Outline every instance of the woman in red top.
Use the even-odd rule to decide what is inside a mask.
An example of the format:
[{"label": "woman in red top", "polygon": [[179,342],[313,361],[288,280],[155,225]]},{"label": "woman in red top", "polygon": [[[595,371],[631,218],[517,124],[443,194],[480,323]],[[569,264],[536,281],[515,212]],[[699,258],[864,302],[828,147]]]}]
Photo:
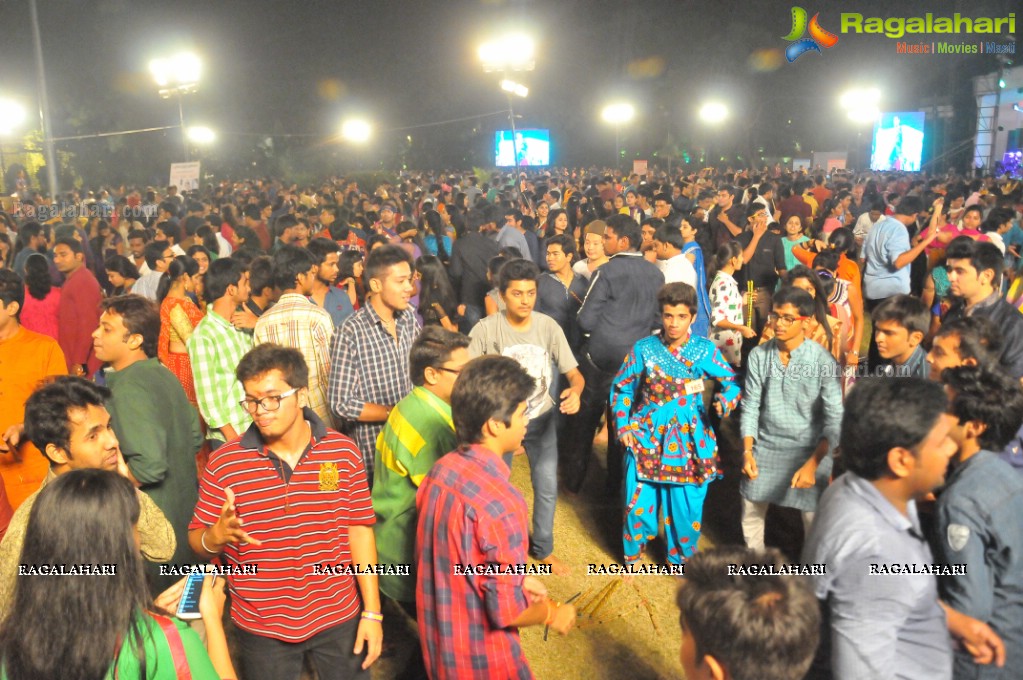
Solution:
[{"label": "woman in red top", "polygon": [[57,339],[59,326],[58,317],[61,295],[61,289],[52,285],[48,262],[44,255],[34,253],[27,258],[25,265],[25,284],[26,289],[24,301],[20,316],[21,325],[28,329]]},{"label": "woman in red top", "polygon": [[157,292],[157,299],[160,304],[161,327],[158,342],[158,355],[160,360],[181,382],[189,401],[198,408],[193,376],[186,345],[187,341],[204,314],[188,295],[195,291],[195,281],[199,268],[198,262],[189,257],[178,257],[173,261],[161,278]]}]

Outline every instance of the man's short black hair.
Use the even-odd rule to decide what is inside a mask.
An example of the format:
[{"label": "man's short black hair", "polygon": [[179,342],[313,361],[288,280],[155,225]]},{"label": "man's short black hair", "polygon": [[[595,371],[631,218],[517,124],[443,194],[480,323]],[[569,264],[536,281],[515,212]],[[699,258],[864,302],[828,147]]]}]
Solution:
[{"label": "man's short black hair", "polygon": [[992,286],[997,287],[1004,265],[1004,257],[999,249],[993,243],[977,241],[967,236],[960,236],[950,242],[946,250],[946,260],[961,259],[969,260],[971,265],[976,271],[978,275],[985,270],[993,270]]},{"label": "man's short black hair", "polygon": [[239,285],[247,267],[241,262],[234,258],[219,258],[210,264],[203,279],[205,298],[210,302],[214,302],[225,296],[229,287],[233,285]]},{"label": "man's short black hair", "polygon": [[170,247],[166,241],[150,241],[144,245],[143,256],[145,261],[150,270],[155,271],[158,263],[163,257],[163,253]]},{"label": "man's short black hair", "polygon": [[708,654],[717,660],[734,680],[789,680],[803,677],[813,660],[820,633],[820,616],[819,605],[809,581],[799,575],[729,575],[729,567],[736,565],[762,565],[765,571],[785,565],[784,557],[775,549],[757,551],[734,545],[697,552],[686,564],[686,577],[677,597],[682,628],[688,631],[695,644],[695,657],[698,663]]},{"label": "man's short black hair", "polygon": [[923,211],[923,204],[920,198],[913,196],[904,196],[899,202],[895,208],[895,215],[914,216]]},{"label": "man's short black hair", "polygon": [[415,272],[415,264],[411,256],[406,249],[398,245],[388,244],[373,249],[369,252],[364,269],[364,280],[367,282],[374,278],[379,280],[386,275],[387,270],[396,265],[407,262],[411,272]]},{"label": "man's short black hair", "polygon": [[295,288],[297,284],[297,277],[307,272],[316,264],[313,255],[304,248],[292,245],[283,245],[272,255],[273,265],[273,273],[274,285],[282,291]]},{"label": "man's short black hair", "polygon": [[537,283],[540,274],[539,269],[536,264],[531,261],[519,258],[509,260],[502,265],[498,273],[498,278],[497,283],[498,289],[502,294],[506,291],[513,281],[530,281]]},{"label": "man's short black hair", "polygon": [[794,306],[798,311],[800,315],[808,317],[814,315],[816,308],[814,298],[807,291],[788,285],[784,285],[773,295],[772,306],[776,308],[788,304]]},{"label": "man's short black hair", "polygon": [[278,237],[283,236],[284,232],[298,225],[300,220],[294,215],[288,213],[277,218],[274,225]]},{"label": "man's short black hair", "polygon": [[273,273],[273,261],[270,256],[263,255],[254,258],[249,265],[250,281],[251,292],[255,295],[262,295],[265,288],[273,288],[274,284]]},{"label": "man's short black hair", "polygon": [[19,317],[23,306],[24,306],[25,286],[23,279],[11,269],[0,269],[0,300],[4,308],[14,302],[18,303],[18,313],[14,316]]},{"label": "man's short black hair", "polygon": [[657,299],[659,308],[663,313],[664,306],[672,306],[683,305],[687,307],[695,318],[698,303],[696,290],[690,285],[683,282],[675,282],[667,284],[661,288],[657,295]]},{"label": "man's short black hair", "polygon": [[891,449],[899,447],[914,451],[927,437],[941,415],[948,411],[948,398],[941,384],[920,378],[910,377],[895,379],[879,377],[858,380],[845,401],[839,445],[842,461],[847,469],[870,481],[882,478],[889,473],[888,454]]},{"label": "man's short black hair", "polygon": [[85,409],[89,406],[103,407],[111,395],[109,389],[82,378],[70,376],[58,376],[50,379],[42,384],[33,392],[25,403],[24,425],[25,437],[45,455],[47,445],[51,444],[67,452],[70,446],[71,425],[69,411],[73,409]]},{"label": "man's short black hair", "polygon": [[670,245],[677,250],[681,250],[684,246],[684,240],[679,229],[667,224],[663,224],[656,228],[653,240]]},{"label": "man's short black hair", "polygon": [[147,358],[157,357],[159,336],[161,327],[160,310],[154,301],[139,295],[127,294],[104,299],[101,303],[101,311],[107,311],[119,315],[126,330],[125,340],[132,335],[140,335],[143,341],[141,347]]},{"label": "man's short black hair", "polygon": [[629,215],[619,214],[615,214],[606,219],[606,228],[613,229],[615,236],[619,239],[627,239],[629,243],[629,250],[634,251],[638,250],[642,243],[642,234],[640,226]]},{"label": "man's short black hair", "polygon": [[574,263],[577,255],[577,250],[575,240],[566,234],[555,234],[544,239],[545,249],[552,245],[557,245],[561,247],[563,253],[572,257]]},{"label": "man's short black hair", "polygon": [[941,382],[951,388],[950,412],[959,419],[961,425],[973,420],[986,426],[983,432],[978,438],[978,442],[983,449],[996,452],[1004,450],[1023,424],[1023,390],[1018,382],[1007,375],[976,366],[958,366],[942,371]]},{"label": "man's short black hair", "polygon": [[494,419],[509,425],[512,417],[519,405],[528,400],[535,387],[535,381],[515,359],[498,355],[484,355],[471,361],[464,367],[455,383],[451,398],[452,415],[455,427],[457,440],[461,445],[477,443],[483,438],[483,429],[488,420]]},{"label": "man's short black hair", "polygon": [[274,370],[279,370],[282,374],[282,378],[291,388],[308,388],[309,376],[309,371],[307,363],[303,355],[299,350],[270,343],[258,345],[244,355],[237,366],[235,374],[238,381],[244,383]]},{"label": "man's short black hair", "polygon": [[411,347],[409,355],[409,370],[412,381],[415,386],[421,386],[425,384],[425,369],[429,367],[438,368],[450,359],[452,352],[460,348],[467,348],[469,344],[469,338],[463,334],[449,331],[439,326],[425,326]]},{"label": "man's short black hair", "polygon": [[908,295],[897,295],[886,299],[875,308],[871,315],[872,321],[875,327],[880,323],[887,322],[894,322],[907,329],[909,333],[918,332],[926,334],[930,327],[931,317],[930,312],[923,301],[916,297]]},{"label": "man's short black hair", "polygon": [[958,338],[958,355],[963,360],[972,359],[981,367],[994,368],[998,364],[1002,346],[1001,331],[988,317],[976,316],[960,317],[943,322],[934,336],[939,337],[954,336]]},{"label": "man's short black hair", "polygon": [[311,239],[306,248],[312,255],[316,264],[321,265],[331,253],[340,253],[341,249],[337,242],[324,237],[318,237]]},{"label": "man's short black hair", "polygon": [[57,245],[63,245],[68,247],[72,251],[73,255],[84,254],[84,250],[82,245],[78,240],[71,236],[67,236],[56,239],[54,246],[54,250]]}]

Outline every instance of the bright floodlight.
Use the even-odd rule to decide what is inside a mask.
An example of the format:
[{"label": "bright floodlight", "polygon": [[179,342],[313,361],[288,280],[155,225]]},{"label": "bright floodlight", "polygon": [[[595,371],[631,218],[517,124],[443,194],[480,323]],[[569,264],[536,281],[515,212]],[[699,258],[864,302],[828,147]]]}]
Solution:
[{"label": "bright floodlight", "polygon": [[342,126],[342,137],[348,141],[356,143],[364,143],[370,139],[372,132],[371,126],[367,121],[360,119],[349,119],[344,122]]},{"label": "bright floodlight", "polygon": [[881,99],[881,94],[879,89],[872,87],[868,88],[856,88],[848,90],[841,95],[839,101],[841,106],[847,113],[850,120],[859,123],[871,122],[877,119],[880,114],[879,104]]},{"label": "bright floodlight", "polygon": [[499,82],[502,90],[523,98],[528,96],[529,91],[527,87],[514,81],[507,79],[505,79]]},{"label": "bright floodlight", "polygon": [[207,127],[199,126],[187,128],[187,135],[189,140],[198,145],[205,145],[210,144],[215,141],[216,136],[214,131]]},{"label": "bright floodlight", "polygon": [[23,106],[17,102],[9,99],[0,99],[0,134],[9,134],[26,120],[26,112]]},{"label": "bright floodlight", "polygon": [[635,114],[635,109],[630,103],[623,102],[606,105],[602,111],[602,117],[605,122],[617,125],[627,123],[632,120]]},{"label": "bright floodlight", "polygon": [[532,38],[524,34],[515,33],[505,35],[482,44],[478,51],[478,55],[483,64],[484,71],[515,71],[532,70],[535,65],[534,57],[535,45]]},{"label": "bright floodlight", "polygon": [[153,59],[148,66],[155,81],[160,88],[169,87],[194,87],[198,82],[201,76],[202,66],[201,61],[198,56],[190,52],[182,52],[167,58]]},{"label": "bright floodlight", "polygon": [[723,103],[717,102],[708,102],[701,106],[699,112],[699,116],[701,120],[707,123],[714,124],[722,122],[728,117],[729,113],[728,109]]}]

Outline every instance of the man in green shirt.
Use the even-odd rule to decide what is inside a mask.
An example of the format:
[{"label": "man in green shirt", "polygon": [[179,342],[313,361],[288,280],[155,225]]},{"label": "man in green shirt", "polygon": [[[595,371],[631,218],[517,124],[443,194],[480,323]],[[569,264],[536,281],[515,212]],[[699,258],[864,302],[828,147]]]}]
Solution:
[{"label": "man in green shirt", "polygon": [[[99,327],[93,334],[93,346],[96,357],[110,365],[104,374],[112,396],[108,404],[112,426],[120,442],[121,450],[132,481],[149,495],[169,520],[174,530],[177,545],[171,563],[177,566],[195,563],[196,559],[188,544],[187,528],[198,499],[198,482],[195,456],[203,442],[197,410],[189,403],[180,381],[156,358],[160,324],[159,312],[154,302],[137,295],[124,295],[103,300]],[[181,578],[173,575],[161,576],[155,566],[148,570],[154,592],[161,592]]]},{"label": "man in green shirt", "polygon": [[424,329],[411,348],[409,356],[410,371],[414,389],[392,409],[376,444],[376,471],[371,494],[377,521],[374,526],[379,563],[412,565],[410,576],[380,575],[380,590],[414,617],[416,612],[415,540],[417,521],[415,499],[419,485],[438,459],[455,448],[456,442],[450,404],[450,395],[459,372],[469,359],[467,336],[431,326]]}]

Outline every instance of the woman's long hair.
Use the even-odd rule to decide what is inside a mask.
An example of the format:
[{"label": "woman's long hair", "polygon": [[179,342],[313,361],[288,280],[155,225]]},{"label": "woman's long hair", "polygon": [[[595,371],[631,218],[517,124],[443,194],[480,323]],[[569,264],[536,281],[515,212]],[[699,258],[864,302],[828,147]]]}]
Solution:
[{"label": "woman's long hair", "polygon": [[25,261],[25,282],[29,295],[38,300],[44,300],[49,294],[53,286],[49,268],[49,263],[45,256],[34,252]]},{"label": "woman's long hair", "polygon": [[707,275],[709,280],[713,281],[716,273],[724,268],[734,258],[742,255],[742,248],[738,241],[727,241],[718,247],[714,257],[710,259],[709,268]]},{"label": "woman's long hair", "polygon": [[834,340],[830,326],[827,319],[828,305],[828,293],[821,279],[815,271],[803,265],[797,265],[786,273],[784,284],[791,286],[796,279],[804,279],[809,281],[815,290],[814,300],[815,304],[814,318],[823,329],[827,339],[827,348],[830,353],[833,346]]},{"label": "woman's long hair", "polygon": [[431,255],[424,255],[416,260],[416,271],[421,275],[419,304],[420,310],[428,310],[435,303],[440,304],[449,317],[453,316],[457,310],[457,298],[449,279],[445,267],[439,258]]},{"label": "woman's long hair", "polygon": [[419,226],[420,235],[425,236],[427,231],[434,236],[437,244],[437,256],[441,262],[446,263],[449,261],[449,254],[444,243],[444,239],[446,235],[443,220],[438,211],[432,209],[424,212],[420,219]]},{"label": "woman's long hair", "polygon": [[20,562],[28,566],[53,565],[112,565],[116,574],[97,576],[24,576],[16,579],[11,608],[0,627],[0,665],[7,680],[97,680],[106,677],[119,655],[125,639],[139,661],[140,677],[147,677],[143,644],[143,629],[137,617],[152,605],[134,532],[141,511],[135,488],[128,480],[111,471],[85,469],[64,473],[41,490],[29,515]]},{"label": "woman's long hair", "polygon": [[812,224],[811,229],[811,236],[815,239],[821,239],[825,222],[832,216],[831,213],[840,202],[835,198],[828,198],[820,207],[817,217]]},{"label": "woman's long hair", "polygon": [[158,304],[162,303],[168,294],[173,284],[185,275],[194,276],[198,274],[198,262],[192,258],[187,256],[177,256],[170,264],[159,280],[156,296]]}]

